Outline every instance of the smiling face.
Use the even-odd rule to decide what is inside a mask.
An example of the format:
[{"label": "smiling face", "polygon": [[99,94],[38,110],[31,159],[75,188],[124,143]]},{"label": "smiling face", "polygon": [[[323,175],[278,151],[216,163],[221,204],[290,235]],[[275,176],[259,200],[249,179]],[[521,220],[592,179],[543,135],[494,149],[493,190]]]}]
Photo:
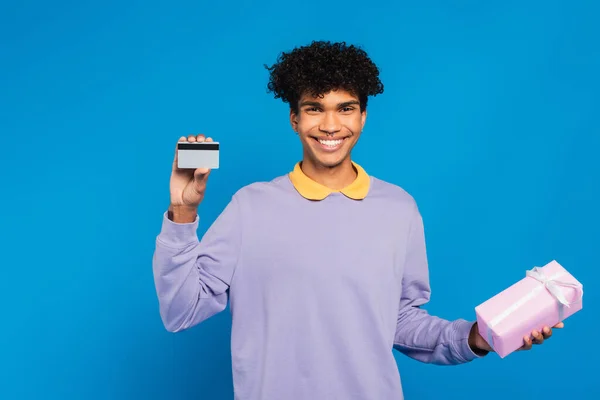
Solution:
[{"label": "smiling face", "polygon": [[310,164],[315,169],[332,168],[345,164],[350,164],[350,152],[358,140],[366,119],[366,111],[361,111],[360,104],[358,97],[342,89],[327,93],[321,97],[314,97],[310,95],[303,95],[298,102],[298,112],[291,111],[290,116],[292,127],[298,134],[303,146],[304,154],[303,164]]}]

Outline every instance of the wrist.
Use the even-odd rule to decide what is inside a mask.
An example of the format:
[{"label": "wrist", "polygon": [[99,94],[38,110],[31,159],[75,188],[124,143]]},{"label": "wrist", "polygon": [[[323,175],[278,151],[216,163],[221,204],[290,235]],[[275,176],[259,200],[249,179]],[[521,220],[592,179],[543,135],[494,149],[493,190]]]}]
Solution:
[{"label": "wrist", "polygon": [[198,212],[197,206],[178,205],[170,204],[167,214],[168,218],[172,221],[176,223],[191,223],[195,221],[197,216]]},{"label": "wrist", "polygon": [[469,335],[468,340],[468,344],[471,349],[476,355],[481,356],[486,356],[489,352],[488,348],[487,343],[480,343],[484,340],[479,333],[478,328],[477,321],[472,326]]}]

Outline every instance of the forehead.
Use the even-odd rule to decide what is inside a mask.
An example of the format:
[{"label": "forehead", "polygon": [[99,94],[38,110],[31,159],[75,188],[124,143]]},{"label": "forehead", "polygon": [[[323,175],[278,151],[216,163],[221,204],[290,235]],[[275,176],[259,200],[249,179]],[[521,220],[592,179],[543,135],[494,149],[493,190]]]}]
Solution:
[{"label": "forehead", "polygon": [[346,90],[342,89],[336,89],[318,96],[314,96],[310,93],[306,93],[300,98],[300,102],[310,101],[311,102],[317,102],[326,104],[330,103],[333,104],[337,104],[350,101],[359,101],[358,96],[357,96]]}]

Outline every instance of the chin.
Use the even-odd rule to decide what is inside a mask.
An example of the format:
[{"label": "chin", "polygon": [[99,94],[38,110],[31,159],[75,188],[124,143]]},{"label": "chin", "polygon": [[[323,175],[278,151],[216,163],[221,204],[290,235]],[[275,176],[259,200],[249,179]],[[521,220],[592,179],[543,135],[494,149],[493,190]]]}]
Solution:
[{"label": "chin", "polygon": [[348,154],[336,154],[320,155],[318,154],[314,156],[314,160],[316,164],[327,168],[332,168],[336,167],[340,165],[348,158]]}]

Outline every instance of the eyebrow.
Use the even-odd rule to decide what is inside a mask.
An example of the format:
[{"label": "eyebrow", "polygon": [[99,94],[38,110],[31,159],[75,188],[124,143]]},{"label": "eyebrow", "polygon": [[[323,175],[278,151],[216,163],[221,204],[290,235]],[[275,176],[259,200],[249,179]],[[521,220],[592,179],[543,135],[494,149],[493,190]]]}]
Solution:
[{"label": "eyebrow", "polygon": [[[322,107],[321,103],[317,101],[302,101],[300,105],[301,107],[305,106],[309,106]],[[360,105],[360,102],[356,100],[352,100],[350,101],[349,101],[338,104],[338,108],[343,108],[352,105]]]}]

